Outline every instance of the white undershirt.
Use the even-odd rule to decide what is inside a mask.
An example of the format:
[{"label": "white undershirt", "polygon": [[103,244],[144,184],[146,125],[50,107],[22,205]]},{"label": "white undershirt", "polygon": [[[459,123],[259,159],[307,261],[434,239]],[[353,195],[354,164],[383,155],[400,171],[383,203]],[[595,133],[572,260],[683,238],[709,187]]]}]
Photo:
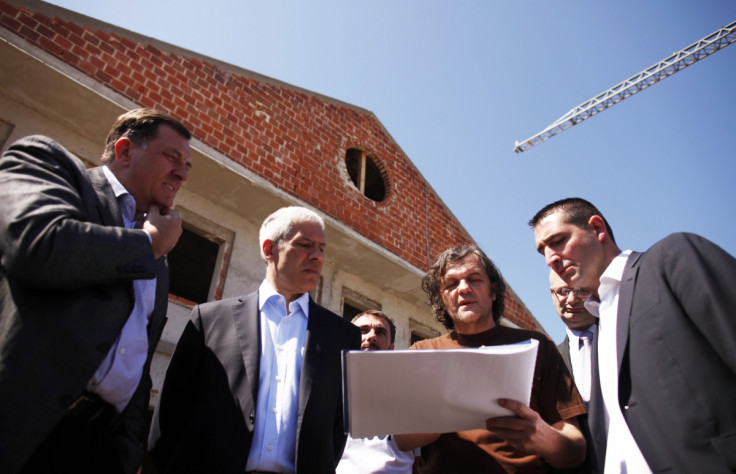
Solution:
[{"label": "white undershirt", "polygon": [[607,432],[607,444],[604,468],[604,473],[631,473],[635,474],[650,473],[651,471],[629,429],[619,405],[618,392],[618,380],[619,369],[617,361],[616,335],[620,285],[624,269],[631,251],[627,249],[616,257],[601,276],[599,290],[600,304],[599,308],[598,355],[600,384],[604,405],[605,420]]}]

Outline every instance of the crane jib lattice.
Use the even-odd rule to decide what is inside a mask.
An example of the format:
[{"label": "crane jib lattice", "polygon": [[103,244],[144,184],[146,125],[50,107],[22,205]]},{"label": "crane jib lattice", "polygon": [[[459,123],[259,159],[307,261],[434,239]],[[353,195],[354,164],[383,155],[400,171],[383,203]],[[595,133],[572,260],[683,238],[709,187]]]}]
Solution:
[{"label": "crane jib lattice", "polygon": [[591,117],[657,82],[727,46],[736,41],[736,21],[728,25],[631,77],[572,109],[542,131],[531,137],[521,142],[516,141],[514,151],[518,153],[525,151],[534,146]]}]

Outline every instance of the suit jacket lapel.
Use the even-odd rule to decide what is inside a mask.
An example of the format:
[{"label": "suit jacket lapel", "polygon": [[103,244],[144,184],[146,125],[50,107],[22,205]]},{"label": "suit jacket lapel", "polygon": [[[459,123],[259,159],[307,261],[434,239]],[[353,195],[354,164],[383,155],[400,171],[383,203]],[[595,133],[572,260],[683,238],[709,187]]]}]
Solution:
[{"label": "suit jacket lapel", "polygon": [[[258,305],[258,292],[256,291],[241,299],[233,306],[233,318],[238,337],[241,347],[241,351],[247,377],[247,381],[253,406],[255,407],[258,393],[261,345],[260,320]],[[241,406],[249,406],[242,398],[247,395],[240,393],[239,395]]]},{"label": "suit jacket lapel", "polygon": [[600,338],[596,329],[596,335],[593,339],[593,343],[591,349],[591,384],[590,399],[588,407],[589,414],[588,419],[590,430],[593,435],[592,441],[598,465],[603,467],[605,457],[606,445],[605,432],[606,434],[605,412],[600,384],[600,376],[598,350],[598,346]]},{"label": "suit jacket lapel", "polygon": [[560,353],[563,360],[574,382],[574,376],[571,361],[570,348],[570,344],[569,335],[568,334],[560,345]]},{"label": "suit jacket lapel", "polygon": [[[156,261],[157,268],[156,277],[156,291],[154,307],[149,324],[148,335],[149,333],[149,341],[158,341],[160,337],[167,319],[166,316],[168,304],[169,277],[167,259],[165,255]],[[151,354],[155,349],[155,344],[152,344],[150,348]]]},{"label": "suit jacket lapel", "polygon": [[86,170],[89,176],[93,187],[97,195],[99,204],[86,202],[85,203],[91,211],[96,207],[101,223],[105,225],[123,227],[124,225],[118,202],[110,185],[101,167]]},{"label": "suit jacket lapel", "polygon": [[323,350],[326,344],[330,343],[323,326],[323,315],[319,306],[314,303],[310,295],[309,304],[309,313],[305,343],[305,352],[301,374],[299,392],[299,422],[297,428],[297,440],[301,427],[301,421],[308,402]]},{"label": "suit jacket lapel", "polygon": [[635,282],[638,272],[638,267],[637,263],[641,254],[637,252],[632,252],[628,259],[623,273],[619,291],[619,299],[617,313],[616,343],[617,353],[617,365],[620,373],[625,352],[627,347],[629,335],[629,327]]}]

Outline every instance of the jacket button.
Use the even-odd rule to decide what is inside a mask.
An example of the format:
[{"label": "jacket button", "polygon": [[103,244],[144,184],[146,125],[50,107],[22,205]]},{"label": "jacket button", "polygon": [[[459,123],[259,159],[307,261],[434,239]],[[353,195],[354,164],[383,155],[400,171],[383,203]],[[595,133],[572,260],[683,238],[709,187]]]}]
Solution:
[{"label": "jacket button", "polygon": [[254,413],[250,413],[249,418],[251,424],[253,424],[255,420],[255,416]]}]

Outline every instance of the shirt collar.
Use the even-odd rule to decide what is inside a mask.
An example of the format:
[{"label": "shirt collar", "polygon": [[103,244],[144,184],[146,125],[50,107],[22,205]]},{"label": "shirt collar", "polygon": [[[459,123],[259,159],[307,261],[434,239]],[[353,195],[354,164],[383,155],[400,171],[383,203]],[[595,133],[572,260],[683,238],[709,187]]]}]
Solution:
[{"label": "shirt collar", "polygon": [[[284,304],[285,300],[284,296],[281,295],[264,279],[258,290],[259,296],[258,305],[259,303],[259,311],[262,311],[264,306],[269,302]],[[290,304],[291,313],[294,313],[296,308],[294,305],[298,306],[306,317],[309,317],[309,293],[305,292]]]},{"label": "shirt collar", "polygon": [[102,170],[111,186],[116,197],[119,197],[125,194],[130,194],[126,189],[120,182],[111,170],[106,166],[102,166]]},{"label": "shirt collar", "polygon": [[615,257],[600,277],[600,285],[598,291],[598,295],[592,294],[586,301],[584,305],[587,310],[596,317],[600,317],[599,313],[600,301],[609,293],[616,290],[620,284],[627,261],[632,251],[630,250],[625,250]]},{"label": "shirt collar", "polygon": [[582,332],[587,331],[588,331],[594,335],[595,335],[596,329],[596,324],[591,324],[589,327],[582,330],[579,330],[567,328],[567,333],[571,340],[574,338],[577,340],[581,335]]},{"label": "shirt collar", "polygon": [[135,217],[137,208],[135,198],[127,191],[114,174],[106,165],[102,167],[103,172],[111,187],[119,203],[125,226],[129,228],[134,226]]},{"label": "shirt collar", "polygon": [[[625,250],[615,257],[600,277],[601,286],[610,281],[620,283],[624,272],[626,263],[632,251],[630,250]],[[599,287],[599,295],[603,292]]]}]

